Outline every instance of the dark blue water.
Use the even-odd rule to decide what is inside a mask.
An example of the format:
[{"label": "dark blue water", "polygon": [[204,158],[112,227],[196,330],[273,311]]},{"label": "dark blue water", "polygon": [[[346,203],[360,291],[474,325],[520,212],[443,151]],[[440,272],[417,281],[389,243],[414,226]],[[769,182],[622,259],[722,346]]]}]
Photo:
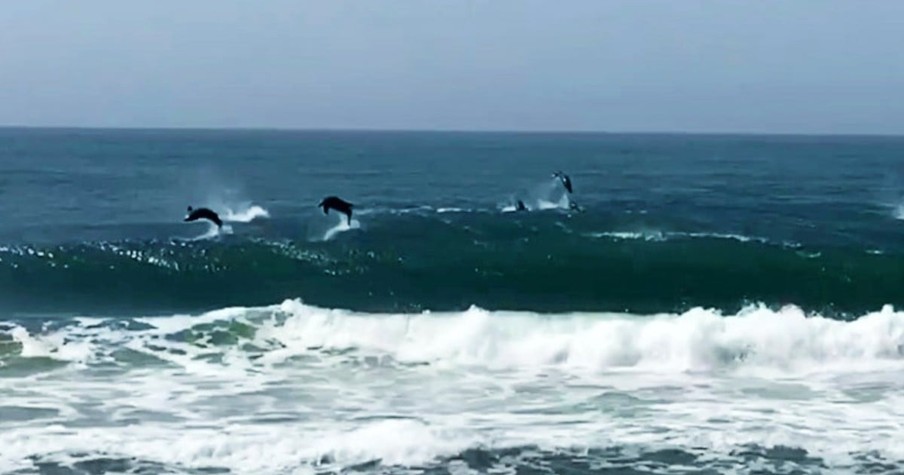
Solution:
[{"label": "dark blue water", "polygon": [[[904,234],[899,216],[904,139],[754,136],[195,131],[32,130],[0,130],[0,243],[0,310],[12,313],[150,313],[207,310],[229,305],[264,305],[296,296],[316,305],[372,311],[462,310],[473,304],[486,308],[546,311],[679,311],[699,305],[733,310],[750,303],[791,304],[843,316],[902,302]],[[206,224],[180,222],[188,205],[208,205],[220,212],[242,213],[258,205],[270,216],[231,224],[234,233],[190,242],[207,231]],[[321,215],[315,204],[332,193],[355,203],[360,228],[325,236],[339,219]],[[544,199],[548,209],[527,213],[503,213],[519,197],[535,208]],[[550,173],[565,170],[574,182],[574,193],[567,197]],[[568,210],[569,200],[578,204],[583,212]]]}]

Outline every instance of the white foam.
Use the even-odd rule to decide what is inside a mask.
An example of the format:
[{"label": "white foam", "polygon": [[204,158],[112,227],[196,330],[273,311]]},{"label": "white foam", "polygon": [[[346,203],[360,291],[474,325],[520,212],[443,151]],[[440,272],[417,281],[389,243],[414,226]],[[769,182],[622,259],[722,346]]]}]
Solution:
[{"label": "white foam", "polygon": [[[49,376],[0,377],[5,406],[52,408],[58,413],[24,422],[0,420],[0,472],[29,468],[29,457],[69,464],[82,454],[156,462],[184,469],[225,466],[239,474],[337,470],[379,460],[383,465],[423,466],[470,448],[534,446],[549,451],[636,445],[648,448],[695,447],[726,459],[743,444],[800,446],[835,468],[851,463],[851,453],[875,452],[889,460],[904,460],[904,426],[893,422],[904,419],[904,314],[888,306],[850,321],[831,320],[790,306],[776,311],[754,305],[732,315],[700,308],[679,314],[635,315],[612,313],[543,314],[472,309],[459,313],[375,314],[312,307],[294,299],[268,307],[223,309],[199,315],[143,318],[149,329],[121,330],[95,318],[82,318],[67,327],[30,333],[17,326],[8,331],[22,346],[21,358],[48,357],[77,363]],[[201,332],[199,324],[227,330],[237,322],[256,328],[235,343],[215,344],[172,336],[184,331]],[[114,352],[125,349],[154,357],[165,365],[124,363]],[[89,368],[97,361],[122,365],[120,373],[94,375]]]},{"label": "white foam", "polygon": [[41,357],[73,362],[84,363],[92,356],[92,346],[88,341],[68,340],[65,332],[57,332],[45,335],[32,335],[26,329],[15,325],[10,332],[10,336],[21,345],[20,356],[26,358]]},{"label": "white foam", "polygon": [[414,420],[386,420],[362,425],[351,430],[334,434],[316,441],[308,450],[307,458],[320,458],[327,456],[344,464],[365,462],[380,459],[384,464],[409,466],[426,463],[438,457],[451,456],[467,448],[475,442],[466,436],[460,436],[451,431],[437,430],[422,422]]},{"label": "white foam", "polygon": [[630,232],[632,231],[614,231],[612,232],[598,232],[589,234],[591,237],[600,238],[604,237],[625,240],[665,241],[666,237],[662,232],[658,231]]},{"label": "white foam", "polygon": [[20,430],[16,434],[0,433],[0,470],[6,471],[28,467],[20,460],[34,454],[47,454],[44,459],[70,464],[78,458],[71,455],[99,453],[106,457],[123,457],[191,468],[228,467],[232,473],[246,474],[284,472],[312,472],[315,466],[346,466],[376,461],[389,465],[413,465],[424,464],[444,455],[450,456],[467,448],[472,441],[412,420],[387,420],[353,425],[343,424],[331,429],[317,428],[307,425],[293,426],[278,426],[229,424],[223,429],[188,427],[176,433],[170,428],[160,424],[146,424],[127,427],[93,428],[71,431],[58,426]]},{"label": "white foam", "polygon": [[149,333],[157,335],[164,335],[173,334],[190,328],[197,325],[207,324],[220,321],[243,320],[243,317],[253,310],[243,307],[229,307],[212,311],[199,315],[192,315],[184,314],[162,317],[154,317],[138,318],[135,320],[152,326],[154,330],[146,330],[141,333]]},{"label": "white foam", "polygon": [[768,243],[768,239],[760,237],[754,237],[736,234],[726,233],[690,232],[669,232],[657,230],[642,230],[640,231],[610,231],[589,233],[590,237],[601,238],[605,237],[626,240],[633,239],[660,242],[671,239],[692,238],[703,238],[714,239],[733,240],[745,243],[750,242]]}]

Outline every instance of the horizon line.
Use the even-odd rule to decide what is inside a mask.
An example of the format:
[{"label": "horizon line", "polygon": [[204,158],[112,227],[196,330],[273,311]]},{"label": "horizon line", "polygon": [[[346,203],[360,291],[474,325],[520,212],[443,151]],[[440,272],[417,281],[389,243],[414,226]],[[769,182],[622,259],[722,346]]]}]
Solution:
[{"label": "horizon line", "polygon": [[596,129],[492,129],[424,128],[382,128],[360,127],[284,127],[262,126],[107,126],[87,125],[83,126],[63,125],[20,125],[0,124],[0,129],[48,130],[131,131],[229,131],[264,132],[337,132],[402,133],[446,133],[469,134],[531,134],[564,135],[568,134],[581,135],[699,135],[722,136],[777,136],[800,137],[866,137],[899,138],[904,137],[904,133],[860,132],[778,132],[756,131],[727,131],[637,130],[617,131]]}]

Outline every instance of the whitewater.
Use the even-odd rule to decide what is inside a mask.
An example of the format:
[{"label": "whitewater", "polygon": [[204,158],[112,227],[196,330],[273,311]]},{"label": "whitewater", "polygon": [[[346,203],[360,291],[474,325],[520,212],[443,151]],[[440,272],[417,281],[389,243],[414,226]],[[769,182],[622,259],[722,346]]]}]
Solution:
[{"label": "whitewater", "polygon": [[680,314],[661,314],[489,312],[475,307],[460,313],[373,314],[314,307],[293,299],[269,307],[233,307],[200,314],[124,319],[77,317],[57,325],[33,328],[4,323],[0,335],[0,392],[5,395],[0,412],[0,472],[9,473],[35,466],[67,467],[74,470],[152,471],[159,473],[314,473],[345,470],[412,471],[452,467],[482,471],[505,471],[551,457],[560,459],[561,467],[627,468],[639,461],[680,473],[682,464],[731,473],[755,465],[779,471],[820,467],[841,471],[904,462],[904,313],[887,306],[849,321],[826,319],[791,306],[776,310],[754,305],[732,315],[698,307]]}]

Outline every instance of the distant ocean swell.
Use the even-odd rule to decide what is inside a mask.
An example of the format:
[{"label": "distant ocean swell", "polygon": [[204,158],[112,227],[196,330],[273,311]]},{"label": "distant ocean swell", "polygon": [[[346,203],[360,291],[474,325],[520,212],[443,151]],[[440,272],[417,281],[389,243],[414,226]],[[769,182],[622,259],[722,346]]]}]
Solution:
[{"label": "distant ocean swell", "polygon": [[474,224],[415,218],[405,226],[378,223],[340,232],[327,241],[298,237],[247,236],[240,232],[202,241],[152,240],[100,241],[41,246],[23,244],[0,247],[0,309],[14,316],[24,314],[141,314],[203,311],[230,306],[257,306],[297,297],[312,305],[372,312],[415,312],[423,310],[463,310],[473,305],[492,310],[569,311],[650,313],[683,311],[698,306],[733,312],[749,304],[764,304],[774,308],[790,304],[834,318],[851,318],[887,305],[904,306],[904,256],[850,248],[807,249],[802,246],[731,234],[590,231],[572,232],[563,223],[529,222],[517,224],[489,219]]}]

